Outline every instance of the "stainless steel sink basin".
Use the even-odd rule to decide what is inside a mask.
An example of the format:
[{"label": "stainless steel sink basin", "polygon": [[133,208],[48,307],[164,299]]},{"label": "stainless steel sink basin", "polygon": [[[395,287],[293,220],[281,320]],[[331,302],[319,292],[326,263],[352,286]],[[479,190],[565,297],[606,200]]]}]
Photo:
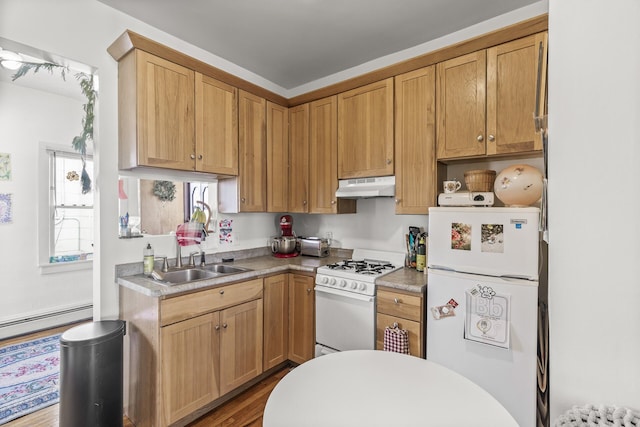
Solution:
[{"label": "stainless steel sink basin", "polygon": [[203,267],[199,267],[187,268],[165,272],[160,272],[154,271],[152,277],[162,284],[169,285],[174,285],[187,283],[211,278],[225,276],[252,270],[246,268],[220,264],[214,264]]},{"label": "stainless steel sink basin", "polygon": [[221,274],[230,274],[239,273],[247,271],[250,271],[250,269],[234,266],[223,264],[215,264],[203,267],[205,271]]},{"label": "stainless steel sink basin", "polygon": [[194,281],[210,278],[218,276],[218,274],[204,270],[196,268],[190,268],[188,269],[178,270],[166,272],[162,274],[162,281],[168,282],[172,284],[184,283]]}]

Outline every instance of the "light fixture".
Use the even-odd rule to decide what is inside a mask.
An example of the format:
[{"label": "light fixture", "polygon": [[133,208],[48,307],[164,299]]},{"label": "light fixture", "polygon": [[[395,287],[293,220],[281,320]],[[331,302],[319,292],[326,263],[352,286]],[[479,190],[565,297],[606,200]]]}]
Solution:
[{"label": "light fixture", "polygon": [[23,58],[17,53],[5,50],[0,49],[0,67],[10,70],[15,70],[19,69],[23,62]]}]

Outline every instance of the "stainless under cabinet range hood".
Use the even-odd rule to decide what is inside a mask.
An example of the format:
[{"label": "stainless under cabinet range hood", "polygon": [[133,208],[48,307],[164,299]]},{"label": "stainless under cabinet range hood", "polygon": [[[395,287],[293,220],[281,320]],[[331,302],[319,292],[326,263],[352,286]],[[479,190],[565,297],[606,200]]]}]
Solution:
[{"label": "stainless under cabinet range hood", "polygon": [[342,180],[339,181],[339,186],[335,196],[338,198],[348,198],[353,199],[362,198],[385,197],[393,197],[395,194],[395,176],[385,176],[383,177],[375,177],[357,178]]}]

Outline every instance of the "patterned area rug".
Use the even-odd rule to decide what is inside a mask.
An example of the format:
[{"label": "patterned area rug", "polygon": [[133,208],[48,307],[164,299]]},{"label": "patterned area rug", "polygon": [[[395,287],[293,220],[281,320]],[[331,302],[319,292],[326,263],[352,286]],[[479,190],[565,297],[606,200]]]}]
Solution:
[{"label": "patterned area rug", "polygon": [[60,339],[61,333],[31,341],[0,348],[0,425],[12,420],[59,402],[59,375]]}]

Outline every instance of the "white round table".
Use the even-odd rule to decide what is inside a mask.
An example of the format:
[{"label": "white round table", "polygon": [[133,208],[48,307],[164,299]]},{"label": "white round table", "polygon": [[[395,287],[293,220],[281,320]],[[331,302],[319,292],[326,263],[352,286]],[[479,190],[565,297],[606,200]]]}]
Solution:
[{"label": "white round table", "polygon": [[295,368],[278,383],[268,399],[263,418],[263,427],[356,427],[360,426],[411,427],[421,426],[454,427],[468,426],[479,427],[517,427],[516,421],[500,403],[483,389],[464,377],[438,364],[419,358],[392,352],[361,350],[334,353],[313,359]]}]

